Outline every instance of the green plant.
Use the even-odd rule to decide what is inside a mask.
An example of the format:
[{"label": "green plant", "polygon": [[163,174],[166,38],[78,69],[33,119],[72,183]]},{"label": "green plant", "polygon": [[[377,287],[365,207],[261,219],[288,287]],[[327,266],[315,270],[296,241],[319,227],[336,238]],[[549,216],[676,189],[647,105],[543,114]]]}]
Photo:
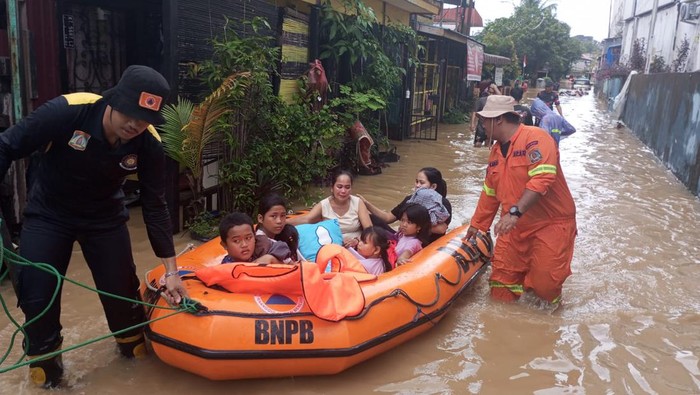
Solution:
[{"label": "green plant", "polygon": [[356,92],[349,86],[344,86],[340,85],[340,95],[329,102],[329,106],[336,111],[340,120],[346,127],[350,127],[361,115],[384,109],[386,106],[386,101],[381,98],[373,89],[366,92]]},{"label": "green plant", "polygon": [[[237,32],[236,28],[240,28],[227,18],[223,28],[223,37],[212,39],[212,58],[201,63],[192,65],[191,72],[192,76],[200,78],[213,90],[220,85],[230,75],[241,72],[249,72],[253,80],[260,76],[266,79],[276,73],[277,65],[280,55],[280,48],[273,46],[274,42],[271,35],[263,34],[265,30],[271,30],[269,23],[262,17],[258,17],[240,22],[245,30],[249,29],[251,33],[243,37]],[[266,84],[260,84],[261,89]]]},{"label": "green plant", "polygon": [[657,73],[668,72],[670,67],[666,65],[665,60],[663,56],[655,55],[654,55],[650,64],[650,68],[649,69],[650,73]]},{"label": "green plant", "polygon": [[218,235],[218,224],[220,215],[207,211],[203,211],[198,214],[187,222],[186,226],[189,231],[191,236],[196,239],[202,241],[207,241],[212,239]]},{"label": "green plant", "polygon": [[339,147],[345,129],[327,107],[316,113],[303,104],[280,105],[265,114],[264,119],[266,127],[261,129],[249,143],[243,156],[237,160],[226,163],[221,167],[219,175],[220,182],[235,191],[232,203],[239,211],[254,212],[260,198],[270,192],[278,192],[294,198],[302,194],[309,183],[323,179],[331,168],[335,166],[334,153]]},{"label": "green plant", "polygon": [[690,44],[686,35],[681,42],[679,46],[677,51],[676,56],[671,65],[671,70],[674,72],[682,72],[685,68],[687,61],[689,53],[690,48]]},{"label": "green plant", "polygon": [[[372,90],[386,102],[392,95],[406,73],[405,69],[400,66],[403,60],[403,49],[407,43],[417,43],[416,36],[395,27],[384,26],[380,28],[373,10],[359,0],[341,0],[344,13],[333,8],[330,1],[322,7],[321,26],[324,40],[321,45],[320,59],[326,59],[331,62],[334,73],[333,81],[339,82],[338,71],[343,64],[349,66],[350,79],[345,83],[357,92],[368,92]],[[413,54],[416,51],[412,47],[409,53]],[[405,38],[405,42],[398,41]]]},{"label": "green plant", "polygon": [[243,97],[248,89],[248,79],[251,73],[238,73],[225,78],[219,87],[213,92],[200,104],[196,106],[186,99],[180,99],[176,104],[164,106],[163,113],[166,122],[160,127],[164,149],[167,155],[177,161],[184,169],[192,195],[192,200],[187,208],[189,216],[197,216],[204,208],[204,202],[202,194],[202,185],[204,164],[203,159],[205,148],[220,138],[222,132],[225,127],[224,117],[231,112],[228,101],[233,97]]},{"label": "green plant", "polygon": [[633,43],[632,50],[628,61],[628,65],[630,69],[639,71],[643,71],[645,67],[646,59],[646,52],[645,41],[642,37],[641,39],[636,39]]},{"label": "green plant", "polygon": [[443,116],[442,122],[449,124],[462,124],[468,122],[469,113],[462,112],[459,108],[455,108]]}]

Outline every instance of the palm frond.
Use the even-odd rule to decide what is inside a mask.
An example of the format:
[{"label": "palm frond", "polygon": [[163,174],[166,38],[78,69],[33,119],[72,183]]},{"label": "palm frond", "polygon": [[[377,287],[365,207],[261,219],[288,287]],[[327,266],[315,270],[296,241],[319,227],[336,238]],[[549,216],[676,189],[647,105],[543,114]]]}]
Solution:
[{"label": "palm frond", "polygon": [[187,136],[184,130],[185,127],[190,121],[194,106],[192,102],[183,98],[178,98],[178,103],[166,105],[162,110],[162,114],[165,119],[165,123],[157,128],[161,133],[161,138],[166,155],[172,158],[178,162],[184,165],[185,159],[182,152],[182,145]]},{"label": "palm frond", "polygon": [[250,72],[234,73],[226,78],[219,87],[213,92],[200,104],[194,107],[188,122],[182,129],[184,137],[180,145],[185,165],[191,170],[195,179],[201,182],[203,171],[203,157],[204,150],[220,133],[220,120],[234,109],[228,105],[231,97],[242,97],[249,88],[248,80],[251,76]]}]

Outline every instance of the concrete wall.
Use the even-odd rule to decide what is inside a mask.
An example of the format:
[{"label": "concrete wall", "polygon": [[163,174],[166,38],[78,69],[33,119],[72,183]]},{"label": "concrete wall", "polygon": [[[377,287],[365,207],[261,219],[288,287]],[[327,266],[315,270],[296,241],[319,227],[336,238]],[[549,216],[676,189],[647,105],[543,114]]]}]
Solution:
[{"label": "concrete wall", "polygon": [[626,105],[621,118],[625,123],[666,165],[696,196],[700,194],[700,72],[693,73],[669,73],[634,76],[630,84]]}]

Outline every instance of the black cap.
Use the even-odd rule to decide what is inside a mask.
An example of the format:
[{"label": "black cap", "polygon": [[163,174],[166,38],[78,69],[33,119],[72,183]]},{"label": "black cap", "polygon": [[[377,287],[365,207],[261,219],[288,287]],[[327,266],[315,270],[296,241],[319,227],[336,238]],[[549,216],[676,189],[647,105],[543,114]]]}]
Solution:
[{"label": "black cap", "polygon": [[170,92],[169,84],[163,76],[155,70],[149,67],[140,65],[132,65],[127,68],[116,86],[103,92],[103,97],[112,108],[132,118],[149,122],[150,124],[157,125],[163,124],[165,120],[160,111]]}]

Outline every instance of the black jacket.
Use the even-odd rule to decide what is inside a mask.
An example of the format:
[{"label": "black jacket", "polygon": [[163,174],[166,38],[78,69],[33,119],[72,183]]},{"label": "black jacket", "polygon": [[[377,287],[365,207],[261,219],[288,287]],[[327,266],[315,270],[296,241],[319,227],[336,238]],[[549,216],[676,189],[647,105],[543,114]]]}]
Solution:
[{"label": "black jacket", "polygon": [[102,121],[107,105],[101,96],[88,93],[76,93],[57,97],[45,104],[0,135],[0,176],[4,177],[12,161],[28,156],[37,150],[41,151],[33,171],[28,203],[24,216],[39,216],[83,230],[114,227],[127,221],[129,217],[128,211],[123,202],[124,194],[121,187],[127,175],[137,173],[140,184],[141,200],[148,236],[157,257],[175,256],[170,218],[164,196],[165,186],[164,174],[165,156],[158,134],[152,127],[135,138],[115,148],[110,145],[103,134]]}]

